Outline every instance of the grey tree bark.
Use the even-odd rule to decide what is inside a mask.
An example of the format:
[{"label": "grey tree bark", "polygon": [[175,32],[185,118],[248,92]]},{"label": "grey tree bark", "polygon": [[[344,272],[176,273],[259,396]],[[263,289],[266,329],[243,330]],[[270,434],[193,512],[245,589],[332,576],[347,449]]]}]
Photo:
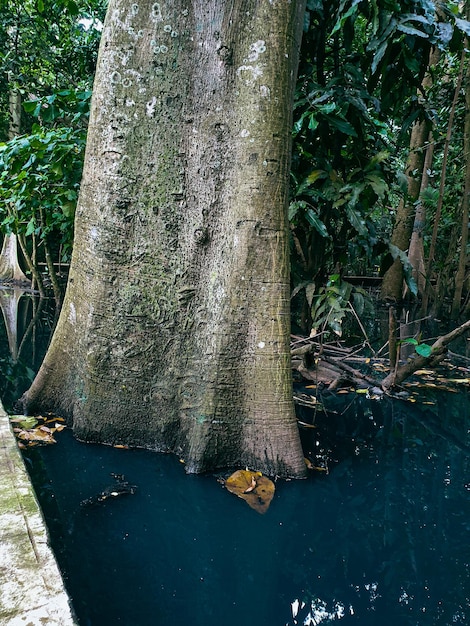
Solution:
[{"label": "grey tree bark", "polygon": [[305,2],[298,0],[169,0],[165,2],[111,0],[101,41],[69,283],[59,323],[40,372],[23,401],[29,412],[46,407],[71,418],[76,435],[83,440],[138,446],[180,454],[189,473],[245,464],[271,475],[304,476],[305,468],[293,407],[289,338],[289,271],[287,205],[292,103]]}]

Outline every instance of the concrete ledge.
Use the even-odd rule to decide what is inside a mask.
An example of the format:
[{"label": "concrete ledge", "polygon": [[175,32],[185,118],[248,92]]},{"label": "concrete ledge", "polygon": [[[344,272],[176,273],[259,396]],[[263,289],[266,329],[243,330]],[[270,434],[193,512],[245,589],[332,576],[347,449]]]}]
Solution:
[{"label": "concrete ledge", "polygon": [[77,623],[73,619],[68,597],[54,556],[49,544],[46,527],[12,430],[8,416],[0,402],[0,625],[6,626],[73,626]]}]

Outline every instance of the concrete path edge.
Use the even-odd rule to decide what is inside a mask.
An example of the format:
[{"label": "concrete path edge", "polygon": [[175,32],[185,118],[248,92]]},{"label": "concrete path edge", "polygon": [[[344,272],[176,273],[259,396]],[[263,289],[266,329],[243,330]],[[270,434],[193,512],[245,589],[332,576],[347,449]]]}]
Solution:
[{"label": "concrete path edge", "polygon": [[55,557],[50,546],[47,529],[22,457],[12,430],[9,418],[0,401],[0,626],[75,626],[76,624],[71,607]]}]

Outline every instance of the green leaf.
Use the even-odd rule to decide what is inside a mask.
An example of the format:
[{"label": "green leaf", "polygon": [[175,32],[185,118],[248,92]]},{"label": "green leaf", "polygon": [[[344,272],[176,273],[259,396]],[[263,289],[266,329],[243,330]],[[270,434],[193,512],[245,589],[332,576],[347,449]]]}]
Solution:
[{"label": "green leaf", "polygon": [[25,233],[25,236],[31,236],[35,230],[35,223],[34,218],[31,218],[29,222],[28,223]]},{"label": "green leaf", "polygon": [[400,340],[396,343],[399,345],[409,345],[418,346],[419,344],[419,342],[414,338],[406,338],[401,340]]},{"label": "green leaf", "polygon": [[429,36],[428,34],[413,27],[406,24],[400,24],[397,26],[397,30],[398,30],[405,33],[405,34],[412,35],[424,38],[428,38]]},{"label": "green leaf", "polygon": [[343,119],[336,116],[328,115],[325,116],[327,120],[331,125],[335,127],[341,132],[346,135],[352,136],[353,137],[357,137],[357,133],[351,123]]},{"label": "green leaf", "polygon": [[468,36],[470,36],[470,22],[459,18],[455,18],[455,24],[459,30],[463,32]]},{"label": "green leaf", "polygon": [[299,209],[307,207],[306,206],[306,202],[304,201],[295,201],[290,203],[288,211],[288,217],[289,221],[292,221],[297,214],[299,210]]},{"label": "green leaf", "polygon": [[432,346],[429,345],[424,343],[425,344],[420,344],[415,347],[415,351],[420,355],[424,357],[428,357],[432,355],[433,350]]},{"label": "green leaf", "polygon": [[21,428],[25,429],[29,429],[33,428],[38,424],[38,420],[32,416],[16,415],[10,415],[10,421],[15,424],[18,424]]},{"label": "green leaf", "polygon": [[329,234],[327,229],[324,223],[320,219],[313,209],[308,208],[306,214],[306,218],[309,223],[313,226],[322,237],[329,238]]},{"label": "green leaf", "polygon": [[365,178],[379,198],[383,198],[386,193],[388,189],[388,185],[382,177],[376,174],[371,173],[367,174]]},{"label": "green leaf", "polygon": [[406,253],[393,244],[389,243],[389,249],[393,259],[399,258],[402,263],[405,281],[412,294],[416,296],[418,293],[418,288],[415,280],[412,275],[413,268],[410,262]]},{"label": "green leaf", "polygon": [[348,220],[357,232],[362,235],[367,235],[368,231],[364,220],[359,212],[349,205],[346,205],[346,212]]}]

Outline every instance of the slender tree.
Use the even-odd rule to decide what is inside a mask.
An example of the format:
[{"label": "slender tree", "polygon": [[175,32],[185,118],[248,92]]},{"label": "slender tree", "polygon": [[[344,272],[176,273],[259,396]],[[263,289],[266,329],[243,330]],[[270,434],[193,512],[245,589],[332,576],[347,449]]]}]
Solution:
[{"label": "slender tree", "polygon": [[[464,83],[465,93],[465,111],[463,147],[465,167],[464,190],[460,207],[461,211],[461,229],[459,246],[457,271],[455,277],[454,292],[451,311],[451,318],[455,320],[460,314],[463,290],[465,282],[468,262],[468,254],[467,250],[468,240],[469,218],[470,178],[470,65],[467,60]],[[468,48],[468,40],[466,40],[466,48]]]},{"label": "slender tree", "polygon": [[273,2],[269,0],[171,0],[167,2],[111,0],[100,47],[69,283],[60,319],[44,364],[23,401],[30,412],[45,407],[69,417],[79,438],[110,443],[120,443],[179,453],[190,473],[239,464],[282,476],[303,476],[305,468],[293,407],[289,347],[289,279],[287,201],[292,103],[305,2]]}]

